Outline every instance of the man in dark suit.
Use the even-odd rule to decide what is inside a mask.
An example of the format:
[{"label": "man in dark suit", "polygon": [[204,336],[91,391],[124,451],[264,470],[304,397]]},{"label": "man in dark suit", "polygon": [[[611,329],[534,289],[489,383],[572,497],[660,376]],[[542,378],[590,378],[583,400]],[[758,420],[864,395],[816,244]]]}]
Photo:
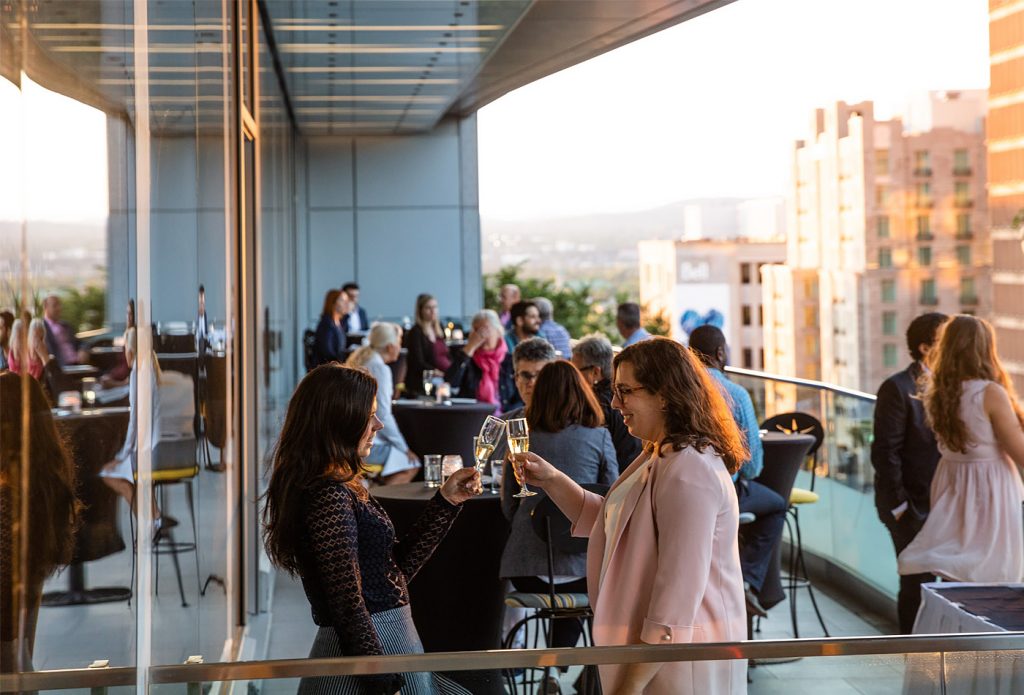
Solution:
[{"label": "man in dark suit", "polygon": [[[940,456],[933,433],[926,423],[923,404],[919,396],[919,380],[927,368],[922,362],[936,341],[938,330],[948,317],[934,312],[917,316],[907,328],[907,345],[913,361],[908,368],[888,378],[879,389],[875,409],[871,461],[875,471],[875,502],[879,517],[891,534],[897,555],[909,544],[921,529],[930,509],[930,486]],[[902,633],[910,634],[920,603],[920,585],[936,578],[929,574],[901,575],[898,602],[899,627]]]},{"label": "man in dark suit", "polygon": [[60,320],[62,307],[60,298],[54,294],[45,298],[43,303],[46,347],[49,353],[56,358],[61,367],[88,362],[89,354],[83,347],[68,323]]},{"label": "man in dark suit", "polygon": [[370,328],[366,312],[359,304],[360,289],[358,284],[354,282],[348,282],[342,287],[342,291],[346,293],[350,299],[353,307],[351,312],[342,317],[342,328],[346,335],[350,333],[367,333]]}]

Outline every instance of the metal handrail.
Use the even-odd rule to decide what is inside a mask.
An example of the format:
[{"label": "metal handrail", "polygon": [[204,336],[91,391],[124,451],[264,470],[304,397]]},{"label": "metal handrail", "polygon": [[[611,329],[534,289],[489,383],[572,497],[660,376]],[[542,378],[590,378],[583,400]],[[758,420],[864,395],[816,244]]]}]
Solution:
[{"label": "metal handrail", "polygon": [[876,395],[823,382],[800,378],[783,376],[741,368],[728,366],[724,369],[728,373],[756,378],[768,381],[772,381],[817,389],[872,402],[877,400]]},{"label": "metal handrail", "polygon": [[[1001,632],[946,635],[927,635],[750,641],[734,643],[653,645],[435,653],[408,655],[275,660],[155,666],[150,669],[150,683],[155,684],[189,683],[405,672],[485,670],[557,666],[773,658],[857,656],[1024,650],[1024,632]],[[0,693],[29,690],[130,685],[135,681],[135,668],[117,668],[33,672],[0,676]]]}]

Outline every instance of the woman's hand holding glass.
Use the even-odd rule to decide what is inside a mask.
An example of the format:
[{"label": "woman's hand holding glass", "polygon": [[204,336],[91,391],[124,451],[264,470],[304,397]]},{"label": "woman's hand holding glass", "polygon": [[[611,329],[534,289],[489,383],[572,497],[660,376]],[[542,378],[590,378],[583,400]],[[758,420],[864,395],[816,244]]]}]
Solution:
[{"label": "woman's hand holding glass", "polygon": [[450,504],[459,505],[482,492],[482,485],[479,471],[474,467],[462,468],[448,476],[440,491],[442,495]]},{"label": "woman's hand holding glass", "polygon": [[545,485],[558,476],[559,472],[554,466],[535,453],[529,452],[518,454],[511,454],[512,465],[519,470],[519,475],[522,482],[543,489]]}]

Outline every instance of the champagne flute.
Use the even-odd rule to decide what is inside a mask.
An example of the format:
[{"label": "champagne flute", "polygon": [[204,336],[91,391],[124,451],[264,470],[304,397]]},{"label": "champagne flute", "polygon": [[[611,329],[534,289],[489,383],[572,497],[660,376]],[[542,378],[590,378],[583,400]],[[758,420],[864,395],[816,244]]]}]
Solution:
[{"label": "champagne flute", "polygon": [[[514,455],[529,452],[529,430],[525,417],[508,421],[507,439],[510,453]],[[538,494],[529,490],[523,479],[522,465],[513,460],[513,471],[521,490],[513,497],[520,498],[532,496]]]},{"label": "champagne flute", "polygon": [[482,424],[478,436],[474,438],[474,447],[476,466],[478,471],[483,474],[489,458],[500,441],[505,429],[505,422],[490,414]]}]

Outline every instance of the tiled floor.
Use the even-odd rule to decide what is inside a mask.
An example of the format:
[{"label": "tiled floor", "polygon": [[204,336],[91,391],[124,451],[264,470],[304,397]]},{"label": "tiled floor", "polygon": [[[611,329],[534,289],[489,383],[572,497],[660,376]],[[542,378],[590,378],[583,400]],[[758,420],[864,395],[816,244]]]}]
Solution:
[{"label": "tiled floor", "polygon": [[[749,688],[750,695],[812,695],[884,695],[901,692],[903,683],[903,657],[830,657],[826,658],[808,658],[793,662],[758,666],[750,671],[752,682]],[[307,656],[316,629],[310,620],[308,605],[299,583],[279,574],[277,578],[273,602],[273,621],[267,658],[295,658]],[[821,590],[816,593],[828,627],[833,636],[880,635],[894,627],[878,616],[855,614]],[[773,610],[769,619],[763,621],[758,639],[787,639],[792,637],[788,604],[783,603]],[[821,637],[821,629],[805,596],[800,596],[798,624],[803,637]],[[297,680],[263,681],[260,691],[263,695],[291,695],[295,693]],[[572,669],[562,680],[562,693],[570,694],[578,669]]]}]

